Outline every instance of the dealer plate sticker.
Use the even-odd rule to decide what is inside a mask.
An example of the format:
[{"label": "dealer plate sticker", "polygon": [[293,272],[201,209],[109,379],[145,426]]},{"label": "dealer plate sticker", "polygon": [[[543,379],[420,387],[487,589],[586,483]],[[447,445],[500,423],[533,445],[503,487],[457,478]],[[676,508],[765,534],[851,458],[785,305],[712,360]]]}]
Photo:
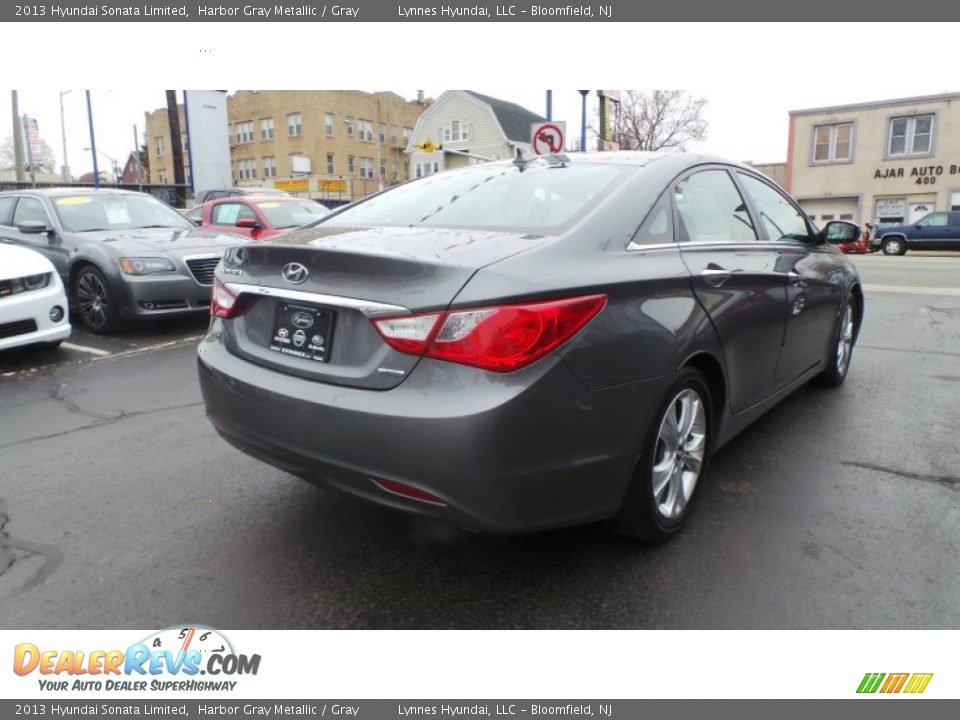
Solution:
[{"label": "dealer plate sticker", "polygon": [[318,362],[327,362],[333,327],[333,312],[315,307],[283,302],[278,302],[273,332],[269,347],[273,351]]}]

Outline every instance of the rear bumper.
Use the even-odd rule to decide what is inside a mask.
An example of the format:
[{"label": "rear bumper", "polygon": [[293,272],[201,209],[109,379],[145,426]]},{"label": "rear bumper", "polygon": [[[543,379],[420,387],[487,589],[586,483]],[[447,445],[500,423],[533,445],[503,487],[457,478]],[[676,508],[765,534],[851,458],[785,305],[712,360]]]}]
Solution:
[{"label": "rear bumper", "polygon": [[[465,527],[504,532],[523,531],[585,523],[613,516],[621,505],[640,447],[643,431],[670,377],[599,391],[588,390],[555,355],[517,373],[501,375],[424,359],[401,385],[389,391],[354,389],[313,382],[265,368],[229,354],[217,339],[216,322],[198,349],[200,382],[209,418],[223,437],[248,454],[317,484],[326,484],[371,501],[407,511],[439,517]],[[373,477],[404,483],[440,498],[442,505],[417,501],[385,491],[373,482]]]}]

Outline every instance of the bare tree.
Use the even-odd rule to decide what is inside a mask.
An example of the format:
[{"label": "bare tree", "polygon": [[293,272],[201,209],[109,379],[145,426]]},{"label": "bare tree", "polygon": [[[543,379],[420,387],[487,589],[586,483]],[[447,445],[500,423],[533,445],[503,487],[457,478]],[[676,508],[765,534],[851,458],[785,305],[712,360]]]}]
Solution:
[{"label": "bare tree", "polygon": [[681,90],[657,90],[650,92],[627,90],[621,96],[619,131],[614,139],[620,143],[620,149],[656,151],[685,151],[689,143],[705,140],[708,124],[702,115],[708,102],[706,98],[696,98]]},{"label": "bare tree", "polygon": [[[48,172],[53,172],[56,165],[56,159],[53,150],[47,142],[41,138],[41,157],[32,159],[34,167],[40,170]],[[8,170],[15,167],[15,157],[13,136],[9,134],[0,146],[0,169]]]}]

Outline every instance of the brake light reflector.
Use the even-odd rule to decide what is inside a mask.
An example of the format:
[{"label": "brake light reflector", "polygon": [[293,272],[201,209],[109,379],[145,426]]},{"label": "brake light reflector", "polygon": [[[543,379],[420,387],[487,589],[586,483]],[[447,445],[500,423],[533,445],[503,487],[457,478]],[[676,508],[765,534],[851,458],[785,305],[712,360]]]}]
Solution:
[{"label": "brake light reflector", "polygon": [[566,342],[593,318],[605,305],[606,295],[599,294],[575,298],[462,310],[377,320],[373,323],[389,345],[399,351],[472,366],[497,372],[512,372],[535,362]]},{"label": "brake light reflector", "polygon": [[211,312],[211,316],[223,318],[229,318],[239,314],[238,299],[220,280],[215,279],[213,286],[210,306]]},{"label": "brake light reflector", "polygon": [[437,505],[447,505],[441,499],[427,492],[406,484],[395,481],[378,478],[370,478],[375,484],[385,491],[412,499]]}]

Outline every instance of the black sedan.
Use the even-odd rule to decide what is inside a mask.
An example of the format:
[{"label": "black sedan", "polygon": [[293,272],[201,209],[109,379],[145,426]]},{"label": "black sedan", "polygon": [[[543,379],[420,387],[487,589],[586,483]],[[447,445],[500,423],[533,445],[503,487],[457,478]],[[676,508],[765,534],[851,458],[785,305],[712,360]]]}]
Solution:
[{"label": "black sedan", "polygon": [[856,270],[836,246],[860,233],[855,225],[834,221],[818,232],[783,190],[748,167],[701,156],[622,153],[526,158],[445,172],[396,187],[271,242],[229,250],[216,272],[210,331],[199,347],[199,372],[208,415],[222,437],[249,454],[313,482],[403,510],[432,515],[466,527],[503,531],[529,530],[611,519],[621,530],[648,540],[666,540],[686,523],[711,454],[772,406],[811,379],[838,386],[846,376],[863,314],[863,295]]},{"label": "black sedan", "polygon": [[147,194],[127,191],[62,188],[25,190],[0,193],[0,240],[34,249],[49,258],[60,275],[81,322],[94,333],[114,333],[124,319],[156,317],[208,311],[215,267],[225,248],[247,242],[243,237],[199,229],[169,206]]}]

